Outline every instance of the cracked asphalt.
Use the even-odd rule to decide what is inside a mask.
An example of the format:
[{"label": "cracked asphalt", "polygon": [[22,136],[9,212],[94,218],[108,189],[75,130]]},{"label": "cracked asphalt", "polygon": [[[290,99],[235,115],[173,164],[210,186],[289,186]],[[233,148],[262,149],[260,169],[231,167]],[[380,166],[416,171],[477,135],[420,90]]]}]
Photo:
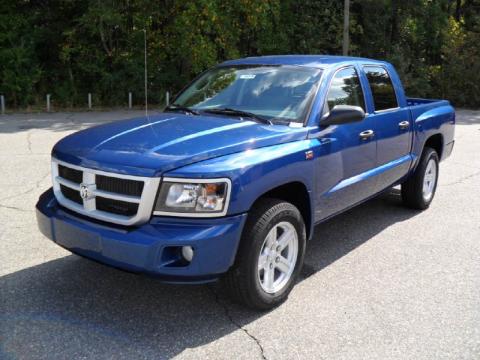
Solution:
[{"label": "cracked asphalt", "polygon": [[156,280],[123,272],[75,256],[53,244],[37,231],[34,208],[38,196],[50,186],[50,149],[57,140],[76,130],[108,121],[142,115],[140,111],[127,111],[5,115],[0,118],[0,359],[228,359],[480,359],[480,112],[460,110],[457,116],[456,143],[453,155],[441,164],[439,186],[432,207],[423,213],[402,208],[397,190],[370,201],[317,227],[314,238],[307,246],[306,264],[301,278],[286,303],[272,311],[260,313],[244,309],[230,302],[217,284],[194,286],[165,285]]}]

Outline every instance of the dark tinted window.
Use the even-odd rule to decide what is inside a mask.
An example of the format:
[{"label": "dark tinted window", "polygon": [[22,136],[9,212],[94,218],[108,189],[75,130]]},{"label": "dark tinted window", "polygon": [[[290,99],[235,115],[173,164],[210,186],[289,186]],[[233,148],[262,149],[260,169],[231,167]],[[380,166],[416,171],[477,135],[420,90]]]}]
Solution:
[{"label": "dark tinted window", "polygon": [[373,97],[374,102],[374,106],[376,111],[394,108],[398,107],[395,91],[392,84],[391,80],[386,70],[382,67],[377,67],[369,66],[364,68],[370,87]]},{"label": "dark tinted window", "polygon": [[358,75],[354,68],[345,68],[336,73],[331,83],[327,98],[328,110],[330,110],[336,105],[347,105],[358,106],[365,110],[363,93]]}]

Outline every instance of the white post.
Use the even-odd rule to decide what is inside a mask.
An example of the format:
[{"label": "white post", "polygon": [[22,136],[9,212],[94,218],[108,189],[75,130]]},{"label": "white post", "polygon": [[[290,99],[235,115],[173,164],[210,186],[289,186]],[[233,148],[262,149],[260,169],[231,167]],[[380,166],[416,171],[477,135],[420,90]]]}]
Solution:
[{"label": "white post", "polygon": [[4,115],[5,113],[5,100],[4,95],[2,95],[0,96],[0,100],[1,106],[0,104],[1,110],[1,114]]},{"label": "white post", "polygon": [[170,97],[169,91],[167,91],[166,94],[166,106],[169,106],[170,101],[169,97]]},{"label": "white post", "polygon": [[128,94],[128,105],[129,109],[132,109],[132,94],[130,91]]},{"label": "white post", "polygon": [[51,108],[50,103],[50,94],[47,94],[46,97],[46,106],[47,112],[50,112]]},{"label": "white post", "polygon": [[88,107],[91,111],[92,107],[92,97],[91,93],[88,93]]}]

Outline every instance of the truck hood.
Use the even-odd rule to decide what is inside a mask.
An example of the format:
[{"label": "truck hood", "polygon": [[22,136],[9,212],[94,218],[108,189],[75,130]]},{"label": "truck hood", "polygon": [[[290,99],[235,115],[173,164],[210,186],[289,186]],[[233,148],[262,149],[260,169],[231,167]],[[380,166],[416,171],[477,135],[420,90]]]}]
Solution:
[{"label": "truck hood", "polygon": [[163,113],[153,116],[117,121],[83,130],[68,136],[58,142],[52,150],[52,156],[62,161],[89,168],[112,172],[143,176],[159,176],[167,171],[200,161],[241,151],[304,139],[308,133],[304,127],[294,128],[283,125],[265,125],[254,122],[219,116],[195,116],[173,113]]}]

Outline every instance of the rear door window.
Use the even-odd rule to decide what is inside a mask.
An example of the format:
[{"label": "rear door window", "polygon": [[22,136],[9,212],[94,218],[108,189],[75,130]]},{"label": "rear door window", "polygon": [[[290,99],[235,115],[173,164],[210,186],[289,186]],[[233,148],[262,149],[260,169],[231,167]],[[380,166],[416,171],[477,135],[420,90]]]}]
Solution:
[{"label": "rear door window", "polygon": [[372,94],[373,98],[375,111],[379,111],[397,108],[398,104],[395,91],[389,75],[385,68],[378,66],[365,66],[364,70],[367,77]]}]

